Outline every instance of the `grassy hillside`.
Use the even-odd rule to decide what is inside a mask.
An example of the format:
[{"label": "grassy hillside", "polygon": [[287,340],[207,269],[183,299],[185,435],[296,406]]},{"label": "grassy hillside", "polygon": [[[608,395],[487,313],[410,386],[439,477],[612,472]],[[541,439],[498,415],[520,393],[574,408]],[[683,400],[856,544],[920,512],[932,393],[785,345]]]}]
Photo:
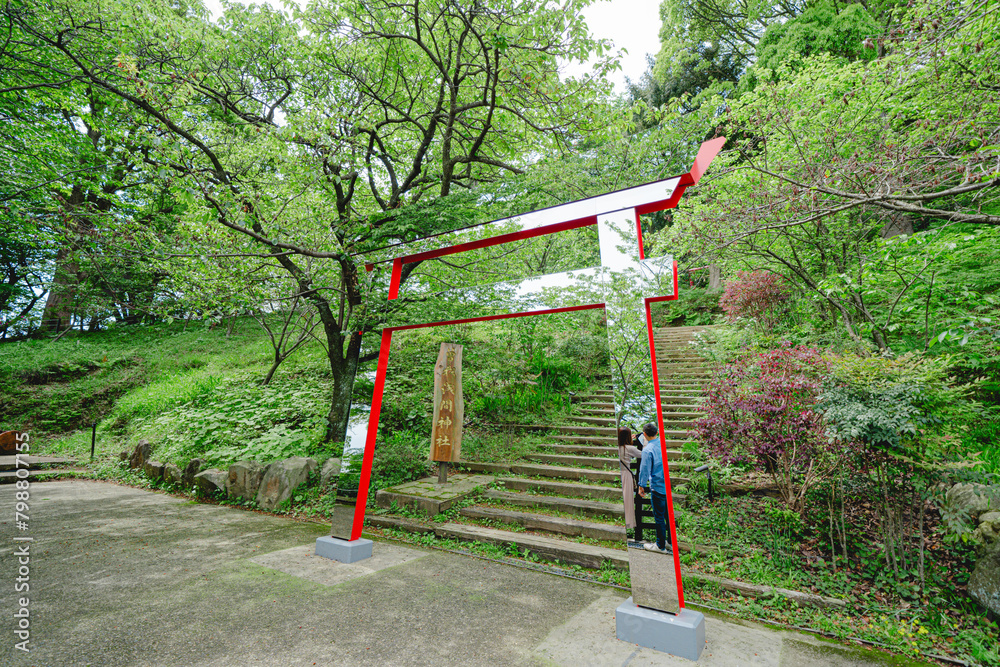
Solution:
[{"label": "grassy hillside", "polygon": [[[0,428],[29,431],[38,451],[89,459],[92,423],[98,423],[96,458],[107,458],[132,447],[142,437],[153,443],[156,458],[183,466],[194,456],[217,468],[247,457],[264,462],[304,454],[319,459],[340,455],[340,445],[321,442],[332,389],[325,352],[316,342],[301,349],[282,365],[268,386],[260,384],[270,365],[272,348],[255,320],[238,320],[232,328],[182,324],[120,327],[93,333],[69,333],[59,340],[38,340],[0,344]],[[407,476],[426,474],[434,364],[441,341],[448,340],[466,345],[466,418],[477,423],[551,421],[568,408],[568,391],[583,389],[597,374],[607,373],[606,347],[599,317],[593,313],[539,317],[530,322],[451,327],[408,332],[394,339],[380,427],[380,454],[375,466],[407,471]],[[356,402],[370,401],[373,380],[364,369],[355,388]],[[475,428],[470,433],[469,452],[476,450]]]},{"label": "grassy hillside", "polygon": [[[241,404],[261,400],[259,382],[269,366],[270,346],[254,320],[238,320],[232,328],[174,325],[120,327],[101,332],[68,334],[58,341],[36,340],[0,344],[0,428],[27,430],[40,448],[52,453],[89,456],[91,423],[98,422],[98,455],[117,453],[138,436],[149,437],[170,429],[162,419],[181,406],[225,400]],[[322,350],[314,345],[285,363],[270,386],[271,393],[305,375],[313,376],[320,384],[324,381]],[[178,460],[190,457],[191,451],[176,451]]]}]

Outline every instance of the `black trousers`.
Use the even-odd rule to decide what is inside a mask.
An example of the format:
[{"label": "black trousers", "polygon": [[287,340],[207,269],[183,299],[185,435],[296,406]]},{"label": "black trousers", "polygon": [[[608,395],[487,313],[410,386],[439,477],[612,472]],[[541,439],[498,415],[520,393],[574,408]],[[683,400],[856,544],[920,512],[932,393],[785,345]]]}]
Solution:
[{"label": "black trousers", "polygon": [[665,495],[651,490],[651,501],[657,537],[656,544],[659,549],[665,549],[667,544],[669,544],[669,535],[667,529],[666,514],[667,516],[667,499]]}]

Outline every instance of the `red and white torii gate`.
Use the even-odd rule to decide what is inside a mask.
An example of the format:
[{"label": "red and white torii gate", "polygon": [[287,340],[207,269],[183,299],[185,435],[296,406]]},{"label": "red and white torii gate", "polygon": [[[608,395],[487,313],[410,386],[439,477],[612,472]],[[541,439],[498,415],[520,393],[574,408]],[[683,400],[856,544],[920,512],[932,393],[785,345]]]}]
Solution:
[{"label": "red and white torii gate", "polygon": [[[402,269],[406,264],[588,226],[597,225],[601,259],[600,266],[532,278],[510,285],[526,308],[517,312],[496,312],[496,304],[474,298],[479,287],[454,291],[468,306],[468,318],[441,322],[392,321],[382,332],[381,346],[370,411],[362,406],[352,412],[343,461],[364,451],[358,492],[353,507],[343,506],[334,511],[332,539],[349,544],[359,544],[370,482],[381,403],[393,333],[402,330],[598,308],[606,309],[611,351],[615,354],[616,336],[632,339],[644,320],[649,342],[649,365],[644,364],[655,401],[659,433],[664,431],[650,304],[677,298],[677,265],[671,256],[648,259],[644,257],[639,216],[676,207],[686,188],[697,183],[726,141],[721,137],[703,143],[690,171],[682,175],[477,226],[478,240],[461,240],[468,229],[381,249],[376,263],[392,262],[388,300],[405,296],[405,286],[401,288]],[[663,577],[663,564],[670,559],[660,554],[638,549],[628,549],[634,601],[644,607],[675,613],[685,608],[677,549],[672,550],[674,577]],[[670,543],[677,544],[665,443],[660,438],[667,501]],[[550,288],[546,300],[540,297],[543,288],[562,287],[562,302],[553,307]],[[619,416],[630,409],[621,402],[622,391],[616,385],[616,410]]]}]

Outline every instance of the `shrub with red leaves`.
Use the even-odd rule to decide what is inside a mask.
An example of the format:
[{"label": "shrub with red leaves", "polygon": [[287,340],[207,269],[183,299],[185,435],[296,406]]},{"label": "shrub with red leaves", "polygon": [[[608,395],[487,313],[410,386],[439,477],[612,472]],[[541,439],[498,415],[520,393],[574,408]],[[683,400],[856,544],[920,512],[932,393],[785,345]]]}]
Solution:
[{"label": "shrub with red leaves", "polygon": [[708,389],[705,416],[696,423],[698,437],[711,454],[728,463],[747,462],[770,474],[788,508],[800,513],[804,510],[804,500],[809,487],[830,475],[836,467],[835,445],[828,443],[821,414],[813,410],[828,364],[816,349],[800,346],[786,347],[748,356],[722,367],[716,374]]},{"label": "shrub with red leaves", "polygon": [[782,307],[790,298],[790,291],[786,282],[781,276],[765,271],[744,272],[740,270],[735,281],[727,282],[725,290],[720,299],[720,306],[725,313],[728,321],[732,322],[740,318],[750,318],[756,320],[765,331],[772,331],[780,316]]}]

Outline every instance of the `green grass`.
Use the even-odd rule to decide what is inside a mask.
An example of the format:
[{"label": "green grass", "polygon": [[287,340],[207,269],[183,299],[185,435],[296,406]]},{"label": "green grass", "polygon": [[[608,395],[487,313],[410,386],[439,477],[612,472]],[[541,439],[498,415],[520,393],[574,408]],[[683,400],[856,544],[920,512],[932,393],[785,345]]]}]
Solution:
[{"label": "green grass", "polygon": [[[257,324],[251,319],[239,320],[228,337],[224,326],[212,329],[199,325],[124,326],[93,333],[69,333],[59,340],[30,340],[0,344],[0,428],[28,431],[40,451],[89,458],[92,423],[98,422],[96,458],[117,453],[134,441],[141,423],[225,390],[226,379],[239,375],[244,383],[250,386],[265,375],[270,362],[271,348]],[[307,371],[321,374],[325,360],[317,345],[285,361],[274,382]]]}]

